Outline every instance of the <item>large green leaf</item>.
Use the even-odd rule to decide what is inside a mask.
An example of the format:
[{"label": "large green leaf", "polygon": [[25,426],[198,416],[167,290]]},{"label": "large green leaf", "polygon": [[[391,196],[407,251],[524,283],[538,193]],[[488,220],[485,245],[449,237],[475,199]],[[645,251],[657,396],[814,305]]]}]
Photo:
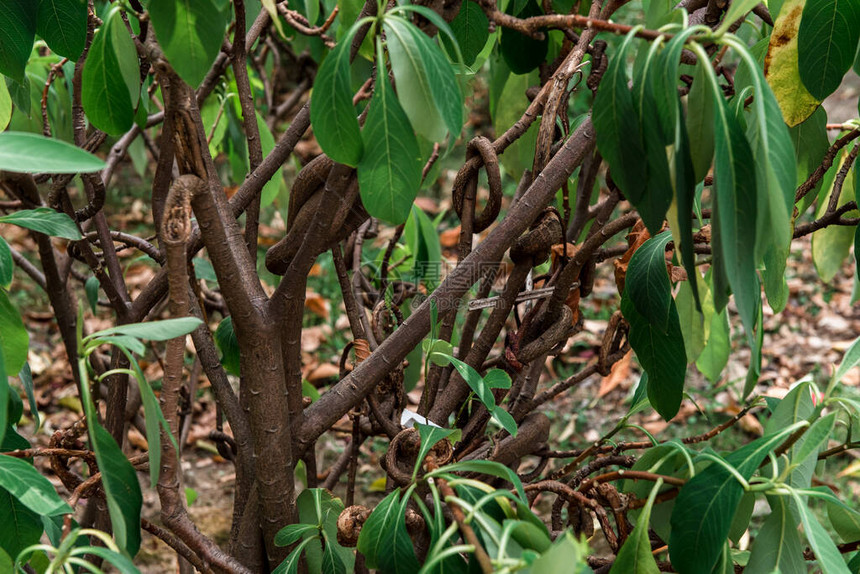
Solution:
[{"label": "large green leaf", "polygon": [[68,215],[46,207],[40,207],[30,210],[22,210],[0,217],[0,223],[12,224],[42,233],[46,235],[60,237],[72,240],[80,240],[82,236],[76,224]]},{"label": "large green leaf", "polygon": [[666,258],[666,247],[672,235],[667,231],[649,239],[635,251],[629,262],[625,283],[625,296],[629,298],[638,313],[644,317],[649,323],[661,333],[667,333],[669,326],[670,309],[672,305],[671,285],[667,271]]},{"label": "large green leaf", "polygon": [[[471,66],[485,46],[489,37],[489,21],[478,3],[471,0],[464,0],[461,5],[459,13],[449,24],[460,48],[465,66]],[[455,53],[447,36],[442,36],[443,43],[450,54]]]},{"label": "large green leaf", "polygon": [[385,18],[386,42],[398,91],[398,98],[416,133],[432,141],[444,140],[446,128],[454,140],[461,134],[463,111],[463,97],[452,68],[439,47],[425,34],[411,23],[398,17]]},{"label": "large green leaf", "polygon": [[37,32],[46,42],[51,50],[55,53],[76,62],[83,50],[86,42],[87,28],[87,2],[83,0],[38,0],[38,9]]},{"label": "large green leaf", "polygon": [[860,540],[860,512],[842,505],[829,502],[827,504],[828,517],[834,529],[839,535],[843,542],[848,543]]},{"label": "large green leaf", "polygon": [[803,498],[796,492],[792,492],[793,497],[800,515],[806,537],[814,553],[821,571],[827,574],[849,574],[850,572],[831,536],[818,520]]},{"label": "large green leaf", "polygon": [[363,554],[368,568],[378,568],[383,574],[398,572],[418,572],[420,566],[415,556],[412,543],[406,530],[404,512],[409,497],[405,496],[402,502],[400,498],[400,489],[398,488],[381,501],[373,511],[363,526],[358,539],[357,550]]},{"label": "large green leaf", "polygon": [[630,325],[629,341],[640,363],[648,375],[648,398],[654,408],[666,420],[673,418],[679,410],[683,394],[684,381],[686,372],[686,353],[677,310],[673,300],[670,301],[668,320],[664,331],[652,325],[647,318],[639,313],[625,290],[621,303],[621,311]]},{"label": "large green leaf", "polygon": [[654,501],[661,485],[659,481],[654,487],[645,505],[639,515],[632,533],[619,551],[610,571],[610,574],[655,574],[660,571],[652,554],[649,533],[649,522]]},{"label": "large green leaf", "polygon": [[753,110],[748,126],[747,137],[754,154],[757,199],[756,261],[760,260],[771,247],[787,257],[792,235],[791,222],[794,204],[796,167],[795,152],[788,130],[783,120],[779,106],[758,65],[741,42],[730,39],[729,43],[741,54],[749,70],[754,90]]},{"label": "large green leaf", "polygon": [[719,235],[719,251],[714,253],[714,259],[721,259],[750,343],[754,345],[754,332],[757,309],[760,303],[761,294],[757,275],[755,255],[753,247],[756,243],[757,203],[756,177],[752,151],[735,116],[730,113],[721,96],[717,94],[715,98],[715,166],[714,183],[719,224],[713,231],[713,235]]},{"label": "large green leaf", "polygon": [[0,515],[3,525],[0,529],[0,548],[13,558],[26,547],[38,543],[43,532],[43,527],[39,515],[29,509],[7,490],[0,488]]},{"label": "large green leaf", "polygon": [[[408,119],[387,79],[386,74],[378,74],[374,92],[362,135],[365,150],[357,169],[357,174],[362,202],[370,215],[393,224],[399,224],[406,221],[421,183],[422,165],[417,140]],[[384,69],[382,46],[378,46],[378,68]]]},{"label": "large green leaf", "polygon": [[687,273],[688,280],[691,285],[691,292],[697,309],[701,310],[702,302],[699,295],[700,288],[698,284],[700,279],[695,260],[693,236],[693,216],[696,200],[696,176],[692,162],[690,142],[684,121],[683,110],[680,100],[676,100],[677,111],[675,117],[674,154],[672,167],[674,176],[672,183],[674,190],[674,212],[677,216],[677,224],[671,221],[673,218],[670,211],[670,224],[675,241],[676,249],[680,254],[680,258]]},{"label": "large green leaf", "polygon": [[[670,110],[675,108],[676,94],[663,93],[664,76],[665,70],[659,69],[661,62],[657,52],[658,44],[654,42],[648,51],[643,64],[635,76],[633,84],[633,101],[639,121],[639,137],[644,146],[646,165],[645,193],[633,203],[652,235],[658,234],[662,228],[666,213],[673,199],[673,184],[665,144],[674,140],[674,123],[670,132],[668,125],[661,125],[661,118],[666,118],[662,123],[669,124]],[[617,138],[621,139],[632,136],[627,134],[616,134]]]},{"label": "large green leaf", "polygon": [[82,173],[99,171],[105,167],[104,162],[97,157],[81,149],[62,141],[45,137],[37,134],[18,132],[2,132],[0,136],[0,169],[10,171],[30,173]]},{"label": "large green leaf", "polygon": [[[670,557],[674,567],[681,573],[709,573],[719,558],[720,553],[728,536],[733,518],[745,490],[735,475],[723,465],[715,462],[694,476],[682,487],[675,504],[671,519],[672,533],[669,542]],[[726,456],[724,461],[746,480],[750,478],[768,454],[797,427],[791,426],[774,434],[768,435],[752,442]]]},{"label": "large green leaf", "polygon": [[708,78],[710,63],[700,59],[693,73],[693,83],[687,98],[687,107],[686,126],[688,134],[695,134],[694,138],[690,139],[690,153],[694,170],[696,183],[702,181],[710,170],[714,156],[714,98],[711,93],[712,85]]},{"label": "large green leaf", "polygon": [[11,77],[20,82],[24,80],[25,67],[31,53],[37,25],[37,4],[32,0],[4,0],[0,5],[0,73]]},{"label": "large green leaf", "polygon": [[798,33],[798,63],[800,75],[803,83],[812,95],[821,100],[834,92],[853,63],[860,37],[860,4],[855,0],[806,0]]},{"label": "large green leaf", "polygon": [[[120,548],[132,557],[137,553],[141,543],[140,524],[143,499],[135,470],[113,438],[98,422],[96,410],[91,398],[88,383],[85,376],[82,388],[82,400],[87,418],[89,439],[102,475],[102,484],[106,497],[115,539]],[[85,363],[82,358],[79,362],[79,367],[83,372]]]},{"label": "large green leaf", "polygon": [[160,44],[169,62],[182,79],[195,88],[201,83],[211,67],[221,48],[228,19],[224,17],[230,12],[219,10],[211,0],[150,0],[148,10]]},{"label": "large green leaf", "polygon": [[21,459],[0,454],[0,486],[11,494],[21,503],[33,512],[45,516],[52,516],[66,514],[72,512],[71,507],[59,496],[51,483],[37,471],[33,465]]},{"label": "large green leaf", "polygon": [[145,340],[164,341],[189,334],[203,323],[200,319],[193,317],[178,318],[156,321],[115,326],[91,334],[84,340],[100,339],[107,335],[122,334]]},{"label": "large green leaf", "polygon": [[29,336],[18,311],[12,304],[7,293],[0,288],[0,347],[3,353],[5,366],[7,374],[17,374],[26,362],[29,345]]},{"label": "large green leaf", "polygon": [[[549,46],[549,39],[544,31],[545,37],[539,40],[525,35],[518,31],[508,28],[503,28],[501,34],[499,42],[499,50],[506,63],[515,74],[525,74],[537,68],[546,59]],[[506,12],[518,18],[523,19],[543,15],[543,11],[537,0],[528,0],[524,2],[513,1],[507,7]]]},{"label": "large green leaf", "polygon": [[784,574],[804,574],[808,571],[803,556],[803,549],[801,545],[796,521],[793,516],[787,501],[784,497],[774,496],[768,498],[771,508],[771,512],[768,516],[753,543],[748,565],[749,572],[756,572],[769,573],[778,571]]},{"label": "large green leaf", "polygon": [[82,102],[88,118],[94,126],[112,135],[118,135],[130,129],[133,123],[140,90],[139,75],[139,68],[136,49],[122,20],[120,6],[115,6],[109,13],[103,25],[95,35],[85,63],[82,78]]},{"label": "large green leaf", "polygon": [[311,103],[311,122],[318,142],[323,150],[332,160],[351,166],[356,166],[361,159],[363,148],[361,133],[352,100],[352,92],[350,79],[349,48],[350,42],[343,38],[328,55],[319,68],[314,85]]},{"label": "large green leaf", "polygon": [[611,60],[602,80],[594,102],[592,119],[595,128],[597,145],[601,154],[607,161],[611,169],[612,179],[630,201],[636,204],[641,200],[645,190],[646,174],[645,152],[642,142],[638,136],[640,132],[633,96],[628,87],[628,78],[626,70],[626,55],[634,36],[629,33],[617,53]]}]

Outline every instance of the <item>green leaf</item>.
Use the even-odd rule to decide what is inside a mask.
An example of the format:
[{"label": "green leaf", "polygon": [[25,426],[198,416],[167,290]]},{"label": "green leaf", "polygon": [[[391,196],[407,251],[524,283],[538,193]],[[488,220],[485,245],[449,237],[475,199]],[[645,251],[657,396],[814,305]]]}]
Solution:
[{"label": "green leaf", "polygon": [[275,536],[274,541],[275,545],[280,546],[288,546],[296,542],[307,534],[313,532],[318,533],[319,527],[314,524],[290,524],[281,529]]},{"label": "green leaf", "polygon": [[11,118],[13,109],[11,95],[6,84],[7,83],[0,78],[0,131],[5,130],[8,125]]},{"label": "green leaf", "polygon": [[386,32],[386,42],[398,91],[398,98],[415,132],[432,141],[443,141],[446,129],[454,139],[458,138],[462,127],[463,109],[463,97],[452,68],[439,47],[425,34],[411,23],[395,16],[384,20],[384,28]]},{"label": "green leaf", "polygon": [[515,420],[500,404],[491,409],[491,415],[493,419],[513,437],[517,437],[518,428]]},{"label": "green leaf", "polygon": [[[854,242],[855,230],[848,226],[833,225],[813,232],[812,237],[812,256],[815,267],[822,281],[829,284],[839,272],[845,260],[849,255],[851,247]],[[852,169],[848,173],[843,182],[843,188],[839,198],[837,208],[852,200],[850,191],[854,186],[854,179],[856,171]],[[816,212],[816,218],[823,216],[828,207],[829,201],[825,199],[819,202],[819,206]],[[841,169],[848,153],[842,153],[837,169]],[[857,209],[845,213],[845,217],[856,217],[858,213]],[[827,199],[833,193],[833,182],[827,191]]]},{"label": "green leaf", "polygon": [[816,459],[821,448],[828,441],[835,426],[836,418],[836,413],[834,412],[815,421],[803,435],[803,441],[792,458],[792,462],[797,463],[801,463],[807,459],[814,456]]},{"label": "green leaf", "polygon": [[302,541],[272,573],[273,574],[296,574],[298,571],[298,567],[302,553],[311,542],[317,539],[316,537],[310,537]]},{"label": "green leaf", "polygon": [[232,323],[232,317],[226,316],[219,324],[214,334],[214,339],[221,355],[221,363],[229,374],[236,376],[240,376],[240,369],[241,365],[238,342]]},{"label": "green leaf", "polygon": [[674,241],[687,275],[696,309],[701,311],[702,303],[700,296],[699,273],[696,267],[692,226],[696,200],[696,177],[692,163],[690,142],[684,121],[683,110],[680,100],[676,100],[677,111],[675,120],[673,169],[674,177],[672,183],[674,190],[674,205],[677,215],[677,233],[670,218],[673,235],[678,234]]},{"label": "green leaf", "polygon": [[[789,130],[795,150],[797,169],[797,175],[794,186],[800,186],[807,178],[820,164],[830,145],[826,127],[827,121],[827,111],[820,106],[807,120]],[[804,213],[816,198],[822,185],[820,180],[810,193],[805,196],[798,205],[798,211],[799,215]]]},{"label": "green leaf", "polygon": [[46,42],[51,50],[59,55],[76,62],[83,50],[86,42],[87,28],[87,4],[85,0],[38,0],[38,9],[37,32]]},{"label": "green leaf", "polygon": [[420,208],[412,204],[410,215],[405,224],[403,236],[414,260],[413,269],[417,280],[426,279],[430,284],[431,289],[439,278],[442,261],[441,248],[438,233],[434,224],[426,214]]},{"label": "green leaf", "polygon": [[[502,29],[499,44],[500,52],[506,63],[515,74],[525,74],[537,68],[546,59],[549,47],[549,39],[544,31],[545,38],[540,40],[527,36],[518,31],[506,27]],[[536,0],[527,0],[520,10],[520,2],[511,2],[505,12],[522,19],[543,15],[543,11]]]},{"label": "green leaf", "polygon": [[379,503],[368,518],[361,530],[356,549],[363,554],[368,568],[378,568],[383,574],[398,572],[418,572],[420,566],[415,556],[412,543],[406,530],[404,512],[409,499],[407,495],[401,500],[399,487]]},{"label": "green leaf", "polygon": [[0,169],[11,171],[27,173],[86,173],[100,171],[105,167],[104,162],[97,157],[83,150],[65,142],[35,134],[19,132],[2,132],[0,136]]},{"label": "green leaf", "polygon": [[[657,56],[659,44],[653,43],[647,53],[647,57],[633,81],[633,96],[634,104],[639,120],[639,135],[645,151],[646,169],[645,193],[633,202],[652,235],[660,233],[668,208],[672,202],[673,186],[664,142],[674,140],[674,129],[668,132],[668,126],[661,126],[661,118],[668,118],[670,108],[675,108],[676,95],[663,93],[663,70],[657,70],[661,59]],[[632,136],[620,133],[613,136],[622,139]],[[662,133],[664,129],[669,133]]]},{"label": "green leaf", "polygon": [[0,349],[0,445],[3,445],[8,426],[15,425],[17,421],[9,421],[9,404],[12,391],[8,382],[8,376],[6,370],[2,346]]},{"label": "green leaf", "polygon": [[747,132],[747,136],[755,157],[756,188],[758,195],[755,251],[758,262],[772,246],[787,256],[793,230],[791,226],[794,205],[796,164],[793,145],[776,99],[754,59],[740,42],[731,39],[727,42],[741,54],[749,70],[754,90],[753,109]]},{"label": "green leaf", "polygon": [[754,541],[747,566],[749,572],[773,573],[778,571],[784,574],[804,574],[808,571],[804,558],[796,521],[793,516],[785,497],[773,496],[768,498],[771,507],[771,511]]},{"label": "green leaf", "polygon": [[35,429],[39,429],[41,425],[40,417],[34,391],[34,384],[30,367],[28,363],[25,363],[17,375],[27,395],[31,416],[33,417]]},{"label": "green leaf", "polygon": [[792,492],[794,500],[799,511],[805,534],[818,562],[819,569],[828,574],[849,574],[849,571],[836,545],[829,534],[820,523],[803,498],[796,492]]},{"label": "green leaf", "polygon": [[342,555],[337,549],[340,548],[335,539],[323,532],[324,546],[322,561],[322,570],[323,574],[345,574],[353,569],[347,565]]},{"label": "green leaf", "polygon": [[179,318],[156,321],[115,326],[91,334],[83,340],[87,341],[100,338],[107,335],[122,334],[144,340],[159,341],[164,341],[188,334],[204,323],[199,319],[194,317]]},{"label": "green leaf", "polygon": [[135,556],[141,544],[140,524],[143,499],[135,470],[113,438],[98,421],[96,410],[91,398],[85,367],[85,359],[80,358],[78,364],[83,384],[81,385],[82,401],[87,418],[89,439],[102,475],[102,485],[106,497],[114,535],[118,546],[130,556]]},{"label": "green leaf", "polygon": [[136,49],[122,20],[119,5],[110,10],[103,25],[95,35],[88,53],[82,76],[82,103],[87,116],[93,125],[111,135],[118,135],[130,129],[133,123],[140,90],[139,67]]},{"label": "green leaf", "polygon": [[198,87],[205,77],[219,53],[224,37],[227,21],[224,16],[226,12],[218,10],[210,0],[149,0],[148,10],[160,44],[169,62],[182,79],[194,88]]},{"label": "green leaf", "polygon": [[25,547],[38,543],[43,532],[43,528],[39,515],[29,509],[7,490],[0,488],[0,517],[3,517],[3,528],[0,528],[0,547],[11,557],[17,556]]},{"label": "green leaf", "polygon": [[9,223],[48,235],[74,240],[80,240],[82,236],[75,222],[66,214],[47,207],[40,207],[30,210],[22,210],[0,217],[0,223]]},{"label": "green leaf", "polygon": [[[532,549],[540,553],[544,552],[550,548],[552,543],[547,530],[543,523],[539,526],[532,522],[524,520],[519,520],[505,519],[502,526],[506,526],[510,523],[514,524],[511,530],[511,538],[520,544],[525,549]],[[518,505],[518,513],[520,512]]]},{"label": "green leaf", "polygon": [[95,314],[97,310],[98,297],[100,286],[98,279],[94,276],[90,276],[85,283],[85,294],[90,305],[91,311]]},{"label": "green leaf", "polygon": [[[809,419],[814,410],[812,399],[810,382],[806,381],[798,384],[781,400],[774,410],[772,415],[765,425],[765,433],[769,434],[801,421]],[[817,462],[816,458],[808,457],[805,461],[798,458],[797,453],[807,439],[807,434],[805,433],[789,450],[787,454],[792,462],[799,465],[791,473],[785,482],[791,486],[798,488],[805,488],[810,485],[815,466]]]},{"label": "green leaf", "polygon": [[37,4],[32,0],[4,0],[0,5],[0,73],[11,77],[19,82],[24,80],[25,67],[31,53],[37,25]]},{"label": "green leaf", "polygon": [[657,483],[653,488],[645,505],[639,515],[632,533],[620,550],[610,570],[610,574],[655,574],[660,571],[652,554],[648,526],[654,501],[662,483],[659,479]]},{"label": "green leaf", "polygon": [[[671,519],[672,531],[669,543],[670,558],[674,567],[681,572],[709,572],[719,558],[721,550],[728,536],[732,521],[745,489],[723,464],[713,463],[688,481],[681,489],[675,503]],[[733,467],[746,481],[750,478],[770,451],[783,441],[786,436],[796,429],[798,425],[793,425],[776,433],[758,439],[731,453],[725,457],[725,463]]]},{"label": "green leaf", "polygon": [[626,54],[634,37],[631,32],[625,39],[615,56],[611,59],[600,85],[594,102],[592,120],[594,124],[598,149],[610,166],[613,180],[629,200],[635,204],[639,204],[645,190],[646,174],[645,151],[641,140],[637,136],[640,132],[632,94],[628,88],[628,78],[626,70]]},{"label": "green leaf", "polygon": [[495,399],[490,388],[485,383],[482,377],[474,368],[462,361],[448,354],[446,357],[482,403],[491,413],[495,405]]},{"label": "green leaf", "polygon": [[493,476],[504,479],[513,484],[516,491],[521,501],[527,501],[521,481],[516,473],[509,468],[494,461],[482,460],[469,460],[467,461],[461,461],[441,467],[432,473],[428,473],[428,476],[435,476],[447,473],[460,472],[474,472]]},{"label": "green leaf", "polygon": [[[465,66],[472,66],[478,55],[484,48],[489,37],[489,21],[478,3],[471,0],[464,0],[461,5],[459,13],[450,23],[450,27],[460,48],[463,58]],[[445,35],[442,41],[449,53],[454,53],[454,47]]]},{"label": "green leaf", "polygon": [[86,546],[86,553],[94,555],[113,565],[121,574],[140,574],[139,570],[128,557],[107,548],[95,546]]},{"label": "green leaf", "polygon": [[[692,363],[696,361],[705,347],[705,317],[697,310],[690,281],[682,281],[679,286],[675,301],[678,312],[680,326],[683,336],[687,362]],[[702,299],[706,298],[704,290],[699,297]]]},{"label": "green leaf", "polygon": [[800,75],[803,83],[812,95],[822,100],[835,91],[842,81],[843,77],[853,63],[860,35],[860,4],[853,0],[806,0],[798,33],[798,63]]},{"label": "green leaf", "polygon": [[564,531],[555,541],[550,549],[542,554],[532,565],[530,570],[531,574],[556,574],[564,572],[587,572],[589,569],[585,561],[590,549],[584,539],[578,541],[570,531]]},{"label": "green leaf", "polygon": [[512,385],[512,381],[510,375],[501,369],[493,368],[486,373],[483,378],[485,384],[491,389],[510,389]]},{"label": "green leaf", "polygon": [[[421,183],[422,168],[418,144],[408,118],[399,103],[385,74],[378,74],[375,88],[362,136],[365,151],[357,168],[357,174],[362,202],[370,215],[393,224],[405,223]],[[382,46],[378,46],[378,69],[384,69]]]},{"label": "green leaf", "polygon": [[53,516],[71,513],[72,509],[66,502],[61,499],[50,482],[37,471],[32,464],[17,458],[0,454],[0,486],[11,494],[26,507],[35,513],[46,516]]},{"label": "green leaf", "polygon": [[625,284],[625,296],[629,298],[638,313],[644,317],[652,327],[665,334],[668,330],[672,303],[671,285],[666,267],[666,246],[671,239],[670,232],[664,232],[648,240],[635,251],[629,262]]},{"label": "green leaf", "polygon": [[14,263],[10,246],[8,244],[1,236],[0,238],[0,287],[8,290],[13,279]]},{"label": "green leaf", "polygon": [[805,120],[819,107],[820,103],[802,84],[798,65],[798,32],[804,6],[806,0],[786,0],[780,11],[771,36],[765,60],[765,76],[774,93],[786,122],[789,127],[796,126]]},{"label": "green leaf", "polygon": [[750,344],[754,345],[754,332],[757,309],[761,298],[753,247],[756,242],[757,207],[756,202],[757,189],[754,162],[750,162],[752,151],[734,115],[730,113],[721,96],[717,95],[715,99],[715,166],[714,183],[719,224],[713,231],[714,235],[719,235],[719,251],[714,253],[714,260],[721,259],[736,301]]},{"label": "green leaf", "polygon": [[852,368],[860,362],[860,338],[857,338],[846,351],[839,365],[834,372],[832,379],[833,382],[839,382],[848,372]]},{"label": "green leaf", "polygon": [[860,540],[860,514],[855,510],[842,505],[836,504],[828,501],[826,505],[829,519],[834,529],[838,534],[844,543],[848,543]]},{"label": "green leaf", "polygon": [[[317,536],[313,537],[313,542],[306,547],[305,554],[309,572],[325,572],[324,563],[331,560],[346,564],[350,570],[356,557],[353,549],[340,546],[336,541],[337,535],[337,520],[344,507],[343,502],[325,489],[318,488],[304,490],[299,496],[296,503],[299,513],[299,522],[307,524],[317,524],[321,531],[322,538]],[[325,558],[326,551],[336,553],[337,557]]]},{"label": "green leaf", "polygon": [[345,38],[330,52],[319,68],[314,85],[311,103],[311,121],[316,138],[324,152],[333,160],[353,167],[357,165],[362,157],[363,145],[358,122],[352,100],[352,92],[350,78],[349,51],[350,41]]},{"label": "green leaf", "polygon": [[29,336],[18,311],[12,304],[8,295],[4,290],[0,290],[0,348],[3,354],[5,366],[7,373],[17,373],[26,363],[29,345]]},{"label": "green leaf", "polygon": [[[520,75],[510,74],[504,62],[493,61],[494,69],[503,68],[502,72],[498,73],[502,80],[496,97],[498,101],[492,109],[493,126],[497,133],[503,133],[521,117],[530,104],[526,96],[528,87],[539,81],[539,75],[536,71],[526,75]],[[514,181],[519,181],[525,170],[532,168],[536,141],[539,128],[539,122],[534,122],[528,129],[523,136],[513,143],[499,158],[501,165]]]},{"label": "green leaf", "polygon": [[673,300],[670,305],[667,329],[663,332],[651,325],[645,317],[638,312],[624,290],[626,295],[622,297],[621,308],[623,315],[630,325],[629,341],[640,363],[648,375],[648,396],[650,403],[665,420],[669,420],[677,414],[682,399],[686,368],[686,353],[677,310]]},{"label": "green leaf", "polygon": [[711,94],[712,87],[708,77],[712,69],[710,63],[700,59],[693,73],[693,83],[687,98],[687,110],[686,123],[687,133],[697,135],[690,140],[690,151],[696,182],[702,181],[710,169],[714,156],[714,98]]}]

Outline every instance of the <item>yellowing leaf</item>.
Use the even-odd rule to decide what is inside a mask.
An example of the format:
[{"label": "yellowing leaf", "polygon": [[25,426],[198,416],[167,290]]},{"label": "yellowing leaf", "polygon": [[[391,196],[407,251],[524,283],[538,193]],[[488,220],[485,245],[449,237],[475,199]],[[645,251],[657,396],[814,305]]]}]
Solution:
[{"label": "yellowing leaf", "polygon": [[812,96],[800,80],[798,64],[798,31],[801,21],[805,0],[786,0],[775,23],[764,63],[765,76],[774,93],[787,125],[791,127],[798,125],[810,116],[820,104],[819,100]]}]

